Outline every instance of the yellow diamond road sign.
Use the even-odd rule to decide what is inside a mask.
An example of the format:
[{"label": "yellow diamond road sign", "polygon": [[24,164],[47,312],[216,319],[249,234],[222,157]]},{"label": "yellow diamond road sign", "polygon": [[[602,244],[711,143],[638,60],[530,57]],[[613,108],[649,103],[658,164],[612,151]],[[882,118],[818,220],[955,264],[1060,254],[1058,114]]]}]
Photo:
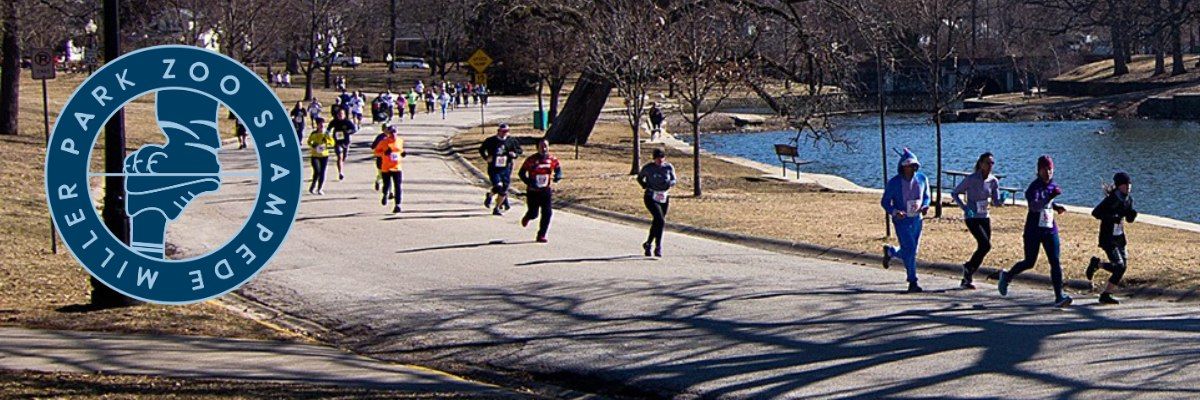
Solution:
[{"label": "yellow diamond road sign", "polygon": [[477,71],[481,72],[485,70],[485,69],[493,63],[493,59],[485,53],[482,49],[478,49],[473,54],[467,61],[469,65]]}]

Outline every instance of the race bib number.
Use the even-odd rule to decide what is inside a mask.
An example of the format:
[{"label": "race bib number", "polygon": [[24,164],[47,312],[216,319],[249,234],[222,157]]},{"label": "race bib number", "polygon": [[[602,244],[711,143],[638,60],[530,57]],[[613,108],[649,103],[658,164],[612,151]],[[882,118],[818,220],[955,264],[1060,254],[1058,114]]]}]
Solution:
[{"label": "race bib number", "polygon": [[1055,223],[1055,211],[1051,208],[1047,208],[1040,211],[1038,226],[1041,228],[1053,228]]},{"label": "race bib number", "polygon": [[1123,222],[1119,222],[1114,225],[1113,232],[1113,236],[1122,236],[1124,235],[1124,231]]},{"label": "race bib number", "polygon": [[389,155],[391,161],[396,162],[397,162],[400,160],[401,156],[399,153],[394,152]]},{"label": "race bib number", "polygon": [[336,141],[341,141],[345,139],[345,137],[344,133],[339,131],[335,131],[334,133],[334,137]]},{"label": "race bib number", "polygon": [[315,147],[316,152],[323,154],[326,152],[326,147],[323,145],[319,145]]},{"label": "race bib number", "polygon": [[300,115],[298,115],[294,117],[293,120],[295,123],[303,123],[305,119],[304,116]]},{"label": "race bib number", "polygon": [[652,197],[654,201],[661,204],[665,204],[667,201],[669,196],[667,191],[652,191]]},{"label": "race bib number", "polygon": [[507,156],[498,154],[494,157],[494,161],[493,165],[496,167],[506,167],[507,165]]},{"label": "race bib number", "polygon": [[975,210],[977,214],[987,214],[990,204],[989,200],[976,201],[976,210]]},{"label": "race bib number", "polygon": [[543,175],[536,175],[535,180],[535,186],[538,188],[544,188],[549,185],[550,177],[549,175]]},{"label": "race bib number", "polygon": [[911,217],[919,213],[921,206],[922,202],[919,200],[908,200],[907,205],[906,212],[910,218]]}]

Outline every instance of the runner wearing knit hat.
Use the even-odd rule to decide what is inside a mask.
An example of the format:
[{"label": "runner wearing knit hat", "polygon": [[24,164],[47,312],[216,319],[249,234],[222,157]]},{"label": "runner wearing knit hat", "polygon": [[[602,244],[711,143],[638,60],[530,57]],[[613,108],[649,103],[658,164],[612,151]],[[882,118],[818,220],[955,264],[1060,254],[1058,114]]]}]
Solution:
[{"label": "runner wearing knit hat", "polygon": [[1092,215],[1100,221],[1099,246],[1108,257],[1109,262],[1102,262],[1098,257],[1092,257],[1086,272],[1086,276],[1090,282],[1098,269],[1103,269],[1111,273],[1106,287],[1099,297],[1100,304],[1119,304],[1118,300],[1112,297],[1111,292],[1117,288],[1127,269],[1126,236],[1124,223],[1133,223],[1138,214],[1134,208],[1131,193],[1131,178],[1127,173],[1119,172],[1114,175],[1112,186],[1105,186],[1106,197],[1092,210]]},{"label": "runner wearing knit hat", "polygon": [[1060,262],[1060,241],[1056,215],[1065,212],[1065,208],[1055,203],[1054,199],[1062,194],[1062,191],[1053,180],[1054,162],[1049,156],[1043,155],[1037,160],[1038,176],[1025,191],[1025,198],[1028,203],[1028,212],[1023,233],[1024,249],[1024,259],[1016,264],[1007,271],[1001,271],[999,275],[998,290],[1002,296],[1007,296],[1009,284],[1015,276],[1033,267],[1039,254],[1039,247],[1045,250],[1050,266],[1051,278],[1055,295],[1055,307],[1065,307],[1071,305],[1072,299],[1063,293],[1063,277]]}]

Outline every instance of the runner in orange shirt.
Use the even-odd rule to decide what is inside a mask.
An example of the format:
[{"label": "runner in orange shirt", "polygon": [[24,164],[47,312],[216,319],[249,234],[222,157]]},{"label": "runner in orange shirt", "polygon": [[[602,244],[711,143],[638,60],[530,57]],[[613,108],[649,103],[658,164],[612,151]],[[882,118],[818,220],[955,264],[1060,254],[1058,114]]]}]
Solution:
[{"label": "runner in orange shirt", "polygon": [[383,193],[381,201],[381,205],[387,205],[390,190],[394,184],[394,197],[395,204],[392,213],[401,213],[401,191],[402,177],[401,158],[406,157],[402,139],[397,136],[395,127],[389,124],[385,126],[384,130],[386,137],[379,141],[374,150],[375,155],[381,159],[380,171],[383,176]]}]

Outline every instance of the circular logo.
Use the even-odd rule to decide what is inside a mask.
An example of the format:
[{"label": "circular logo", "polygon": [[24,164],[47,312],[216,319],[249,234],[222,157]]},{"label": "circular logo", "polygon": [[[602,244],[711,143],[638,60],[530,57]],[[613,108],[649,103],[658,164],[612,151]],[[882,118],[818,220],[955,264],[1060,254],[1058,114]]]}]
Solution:
[{"label": "circular logo", "polygon": [[[50,214],[69,250],[91,275],[118,292],[143,301],[164,304],[183,304],[204,301],[236,289],[257,274],[278,251],[292,225],[298,209],[302,172],[299,141],[281,101],[257,75],[241,64],[219,53],[190,46],[156,46],[125,54],[94,72],[72,95],[57,119],[47,150],[45,183]],[[246,130],[252,138],[257,155],[257,170],[258,190],[248,220],[228,242],[206,254],[185,260],[166,259],[164,255],[166,227],[199,198],[219,190],[225,178],[248,173],[224,172],[220,161],[219,107],[223,105],[238,117],[238,130]],[[92,150],[106,121],[127,103],[153,93],[156,125],[166,139],[163,143],[147,144],[127,155],[120,173],[90,173]],[[129,217],[130,244],[123,243],[106,228],[89,191],[89,177],[117,179],[127,187],[122,206]]]}]

